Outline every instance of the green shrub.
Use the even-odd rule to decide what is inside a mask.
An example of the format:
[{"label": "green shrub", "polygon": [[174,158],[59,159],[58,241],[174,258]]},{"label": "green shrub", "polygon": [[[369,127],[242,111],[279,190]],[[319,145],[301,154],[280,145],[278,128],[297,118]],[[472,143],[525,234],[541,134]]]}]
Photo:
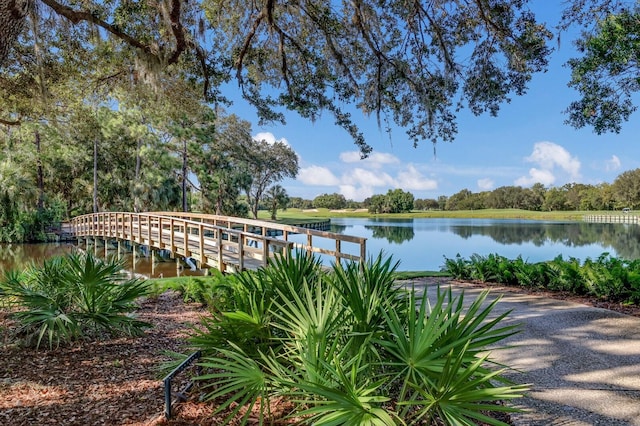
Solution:
[{"label": "green shrub", "polygon": [[438,424],[471,424],[477,420],[498,426],[502,423],[486,415],[487,410],[514,411],[507,406],[491,404],[495,400],[505,401],[520,396],[527,387],[508,383],[499,371],[490,371],[487,350],[515,332],[513,326],[500,326],[507,313],[489,320],[496,302],[486,303],[486,292],[470,303],[448,291],[438,290],[434,300],[397,287],[393,279],[398,264],[381,255],[362,264],[335,265],[331,271],[321,271],[313,258],[282,259],[257,272],[240,274],[238,280],[242,285],[234,290],[235,310],[215,313],[205,319],[190,341],[194,349],[203,350],[201,365],[205,370],[194,379],[206,389],[206,399],[216,401],[218,412],[227,411],[227,421],[248,423],[250,414],[256,415],[260,424],[278,423],[272,410],[275,398],[283,398],[292,408],[289,416],[304,424],[369,425],[414,424],[429,418]]},{"label": "green shrub", "polygon": [[70,254],[65,256],[45,260],[41,267],[31,266],[22,272],[10,271],[6,273],[0,285],[2,297],[19,308],[11,314],[21,325],[18,335],[22,335],[39,347],[44,339],[48,340],[49,347],[81,338],[99,338],[105,334],[110,335],[118,334],[133,335],[141,333],[149,324],[138,320],[130,314],[136,307],[135,300],[147,294],[146,282],[135,279],[128,279],[124,272],[122,263],[115,261],[102,262],[91,255]]},{"label": "green shrub", "polygon": [[640,260],[631,261],[612,257],[606,252],[594,260],[588,258],[582,263],[576,258],[572,257],[566,260],[560,255],[551,261],[532,263],[526,262],[520,257],[512,261],[497,255],[482,256],[475,254],[468,261],[459,255],[454,259],[446,259],[444,270],[457,279],[474,279],[487,282],[495,282],[526,287],[569,292],[580,295],[589,295],[616,302],[631,303],[640,303]]},{"label": "green shrub", "polygon": [[577,294],[586,294],[587,292],[583,275],[583,268],[578,258],[570,257],[568,261],[563,259],[561,254],[548,263],[549,271],[547,288],[556,291],[565,291]]},{"label": "green shrub", "polygon": [[459,253],[454,259],[448,258],[445,255],[445,263],[443,267],[442,266],[442,271],[447,273],[455,279],[462,280],[470,280],[472,276],[471,271],[470,262],[462,257]]}]

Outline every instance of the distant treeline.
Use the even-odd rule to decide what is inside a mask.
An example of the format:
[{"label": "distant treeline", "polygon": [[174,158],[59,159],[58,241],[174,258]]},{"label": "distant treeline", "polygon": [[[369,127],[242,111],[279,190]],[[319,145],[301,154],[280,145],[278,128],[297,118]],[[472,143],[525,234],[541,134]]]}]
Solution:
[{"label": "distant treeline", "polygon": [[350,208],[365,208],[372,213],[397,213],[415,210],[444,210],[519,209],[534,211],[589,211],[620,210],[624,208],[636,209],[640,207],[640,168],[622,173],[611,183],[601,183],[596,185],[577,183],[571,183],[558,187],[546,187],[539,182],[528,188],[517,186],[503,186],[490,191],[474,192],[464,189],[448,197],[443,195],[433,199],[416,199],[412,193],[400,189],[390,190],[385,194],[378,194],[359,202],[348,200],[341,194],[322,194],[312,200],[308,200],[298,197],[290,197],[288,207],[304,209],[315,208],[341,209]]}]

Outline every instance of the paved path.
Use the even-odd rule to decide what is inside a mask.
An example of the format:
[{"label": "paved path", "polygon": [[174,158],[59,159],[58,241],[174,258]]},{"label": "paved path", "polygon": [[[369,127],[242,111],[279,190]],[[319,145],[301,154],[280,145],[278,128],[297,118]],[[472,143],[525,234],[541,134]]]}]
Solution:
[{"label": "paved path", "polygon": [[[513,310],[506,321],[522,324],[522,332],[506,340],[513,348],[493,352],[494,359],[521,371],[508,374],[510,378],[519,383],[532,383],[531,390],[525,398],[516,400],[517,405],[527,411],[512,417],[516,425],[540,426],[553,425],[640,425],[640,319],[610,311],[565,301],[553,300],[541,296],[504,292],[502,300],[496,307],[496,311]],[[482,289],[451,283],[454,290],[465,289],[465,301],[480,293]],[[435,294],[435,289],[428,287],[429,294]],[[500,292],[492,290],[491,294],[497,296]]]}]

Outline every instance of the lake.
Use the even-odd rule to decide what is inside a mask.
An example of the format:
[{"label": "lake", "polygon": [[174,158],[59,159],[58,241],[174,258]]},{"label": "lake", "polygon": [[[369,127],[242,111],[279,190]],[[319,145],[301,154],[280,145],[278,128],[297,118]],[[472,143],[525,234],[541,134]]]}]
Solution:
[{"label": "lake", "polygon": [[399,270],[439,270],[444,263],[444,258],[454,258],[458,253],[465,259],[474,254],[486,255],[494,253],[513,259],[519,256],[531,262],[550,260],[561,254],[564,258],[573,257],[583,260],[588,257],[595,258],[605,252],[617,257],[632,259],[640,258],[640,226],[621,224],[604,224],[580,222],[561,222],[521,220],[419,218],[415,219],[383,219],[335,218],[331,221],[331,231],[351,235],[367,237],[367,253],[375,256],[381,250],[401,261]]},{"label": "lake", "polygon": [[[486,255],[494,253],[513,259],[519,256],[531,262],[550,260],[561,254],[565,259],[572,257],[580,259],[595,258],[605,252],[617,257],[632,259],[640,258],[640,226],[621,224],[603,224],[580,222],[551,222],[523,220],[465,219],[437,219],[431,218],[400,219],[333,218],[330,231],[344,234],[367,237],[367,254],[376,256],[381,250],[401,261],[399,270],[439,270],[444,263],[444,257],[453,258],[458,254],[467,259],[473,254]],[[7,245],[0,245],[0,270],[21,267],[28,263],[71,251],[73,246],[68,244],[41,244]],[[152,277],[199,274],[186,267],[178,269],[174,260],[153,264],[150,257],[139,256],[134,269],[130,254],[127,258],[129,270]],[[294,240],[305,242],[304,236],[292,236]],[[358,247],[353,247],[353,254],[358,253]],[[333,259],[323,259],[327,264]]]},{"label": "lake", "polygon": [[[41,264],[44,259],[72,252],[75,247],[73,244],[65,243],[49,243],[45,244],[0,244],[0,272],[14,268],[21,269],[32,263]],[[164,259],[156,258],[156,263],[152,262],[152,258],[143,250],[136,258],[135,266],[131,253],[123,255],[126,269],[140,275],[153,278],[171,277],[181,275],[202,275],[204,271],[192,271],[184,262],[176,263],[176,260],[166,258]]]}]

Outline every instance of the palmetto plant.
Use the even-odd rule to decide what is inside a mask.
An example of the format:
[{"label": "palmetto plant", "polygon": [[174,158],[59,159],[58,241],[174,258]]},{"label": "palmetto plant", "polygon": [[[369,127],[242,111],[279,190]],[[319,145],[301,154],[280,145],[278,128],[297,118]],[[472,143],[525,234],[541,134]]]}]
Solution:
[{"label": "palmetto plant", "polygon": [[[500,326],[506,314],[490,316],[497,302],[486,303],[486,293],[469,303],[463,296],[454,297],[451,291],[438,291],[432,306],[428,297],[396,287],[392,277],[398,264],[381,255],[362,264],[335,265],[331,271],[321,272],[313,258],[280,260],[258,273],[245,274],[239,281],[246,283],[237,298],[263,302],[256,316],[253,308],[219,313],[204,321],[205,327],[191,343],[205,353],[201,365],[206,370],[195,379],[205,387],[208,399],[215,400],[219,412],[226,411],[228,423],[235,419],[247,424],[249,417],[263,425],[276,422],[275,416],[286,416],[288,422],[319,425],[389,425],[415,424],[426,419],[454,424],[469,424],[477,419],[496,425],[504,424],[484,414],[492,410],[511,411],[508,407],[491,403],[520,396],[527,387],[511,384],[501,377],[502,371],[490,371],[487,349],[515,332],[513,326]],[[241,336],[220,335],[219,331],[230,318],[242,318],[248,323],[260,324],[258,333]],[[291,408],[288,413],[279,412],[276,402],[284,399]],[[242,301],[237,307],[252,305]]]},{"label": "palmetto plant", "polygon": [[112,261],[102,262],[91,255],[71,254],[46,260],[42,266],[32,265],[23,272],[11,271],[6,273],[4,278],[0,283],[1,293],[5,299],[20,307],[12,314],[22,326],[21,333],[28,337],[33,337],[38,348],[45,337],[50,347],[82,337],[99,337],[103,334],[120,334],[133,335],[141,333],[148,324],[137,319],[130,314],[136,307],[135,300],[147,293],[147,286],[145,282],[137,279],[128,279],[120,262]]},{"label": "palmetto plant", "polygon": [[586,294],[617,302],[632,303],[640,303],[640,261],[613,258],[608,253],[604,253],[594,260],[588,258],[583,262],[576,258],[565,259],[560,255],[550,261],[529,263],[519,257],[514,260],[509,260],[501,256],[495,255],[484,256],[473,255],[469,261],[458,255],[455,259],[446,259],[443,270],[458,279],[475,279],[533,288],[543,288],[556,291],[567,291],[581,295]]},{"label": "palmetto plant", "polygon": [[[398,397],[399,405],[403,407],[401,414],[404,419],[426,417],[430,419],[436,416],[451,423],[454,418],[460,424],[472,424],[473,419],[486,421],[491,424],[500,424],[492,420],[485,419],[481,411],[488,408],[487,402],[516,397],[526,390],[526,386],[513,386],[486,367],[487,355],[482,355],[489,347],[515,333],[515,326],[499,326],[508,313],[504,313],[493,318],[488,318],[499,299],[484,306],[488,293],[484,292],[467,306],[464,302],[464,294],[454,297],[450,289],[446,291],[438,290],[433,306],[425,292],[418,300],[413,292],[408,299],[404,309],[391,310],[387,316],[387,338],[378,342],[385,350],[386,369],[399,390]],[[513,411],[510,407],[491,407],[495,409]],[[504,386],[496,387],[493,383],[500,383]]]},{"label": "palmetto plant", "polygon": [[471,279],[471,274],[472,270],[470,266],[470,261],[464,258],[458,253],[454,259],[445,257],[445,262],[442,270],[446,272],[454,278],[454,279],[465,280]]}]

